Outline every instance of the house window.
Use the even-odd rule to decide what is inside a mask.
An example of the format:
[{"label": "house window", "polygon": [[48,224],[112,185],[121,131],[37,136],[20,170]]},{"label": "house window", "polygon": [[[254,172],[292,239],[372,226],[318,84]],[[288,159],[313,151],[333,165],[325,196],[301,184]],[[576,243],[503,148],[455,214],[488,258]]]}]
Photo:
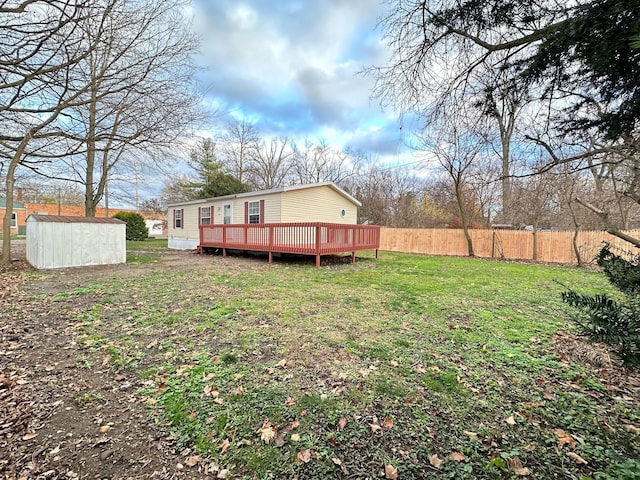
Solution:
[{"label": "house window", "polygon": [[228,203],[223,205],[223,223],[226,224],[231,224],[232,222],[232,204]]},{"label": "house window", "polygon": [[17,226],[17,214],[16,212],[12,212],[11,221],[11,225],[10,223],[11,228],[16,228]]},{"label": "house window", "polygon": [[200,224],[203,225],[210,225],[211,223],[211,207],[201,207],[200,210]]},{"label": "house window", "polygon": [[260,223],[260,201],[248,202],[248,224],[256,224]]},{"label": "house window", "polygon": [[175,209],[174,212],[174,228],[182,228],[183,224],[182,213],[182,209]]}]

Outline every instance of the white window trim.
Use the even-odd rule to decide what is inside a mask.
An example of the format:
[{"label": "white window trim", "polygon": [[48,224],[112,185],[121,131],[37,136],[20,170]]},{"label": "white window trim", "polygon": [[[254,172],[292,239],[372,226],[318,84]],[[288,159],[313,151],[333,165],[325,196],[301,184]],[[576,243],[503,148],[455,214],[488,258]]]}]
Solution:
[{"label": "white window trim", "polygon": [[183,227],[183,220],[182,209],[175,209],[174,212],[174,229],[182,229]]},{"label": "white window trim", "polygon": [[16,211],[13,211],[12,214],[10,223],[10,227],[13,228],[17,228],[18,224],[17,223],[18,215]]},{"label": "white window trim", "polygon": [[[249,201],[248,204],[248,223],[251,224],[258,224],[261,222],[260,215],[260,202],[259,200],[257,201]],[[252,207],[257,207],[257,213],[252,213]],[[252,216],[257,217],[257,221],[251,222]]]},{"label": "white window trim", "polygon": [[[211,225],[211,217],[212,207],[210,206],[206,206],[204,207],[200,207],[200,225]],[[208,211],[208,216],[204,215],[205,211]],[[206,222],[203,220],[207,220]]]}]

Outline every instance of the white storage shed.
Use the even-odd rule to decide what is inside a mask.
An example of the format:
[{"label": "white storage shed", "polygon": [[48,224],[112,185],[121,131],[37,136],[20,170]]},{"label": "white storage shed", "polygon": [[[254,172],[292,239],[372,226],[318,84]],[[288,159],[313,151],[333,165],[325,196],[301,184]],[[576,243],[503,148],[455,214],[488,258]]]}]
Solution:
[{"label": "white storage shed", "polygon": [[126,223],[120,220],[111,218],[96,218],[68,216],[30,215],[26,221],[26,251],[27,261],[37,269],[48,269],[83,266],[126,263]]}]

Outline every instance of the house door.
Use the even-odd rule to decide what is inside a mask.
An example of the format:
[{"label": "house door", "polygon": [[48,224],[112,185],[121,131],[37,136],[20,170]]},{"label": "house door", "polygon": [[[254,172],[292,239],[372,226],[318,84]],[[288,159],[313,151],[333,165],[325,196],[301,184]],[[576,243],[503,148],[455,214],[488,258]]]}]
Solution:
[{"label": "house door", "polygon": [[226,224],[231,224],[232,216],[232,203],[228,203],[223,205],[223,223]]}]

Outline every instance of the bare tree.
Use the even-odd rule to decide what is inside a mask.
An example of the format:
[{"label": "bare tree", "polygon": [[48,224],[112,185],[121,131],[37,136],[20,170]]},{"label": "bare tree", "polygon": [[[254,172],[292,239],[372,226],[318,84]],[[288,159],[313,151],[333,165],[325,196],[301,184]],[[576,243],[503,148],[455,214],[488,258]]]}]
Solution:
[{"label": "bare tree", "polygon": [[[74,109],[67,128],[69,133],[86,146],[86,153],[70,157],[64,164],[77,172],[77,181],[85,186],[85,215],[94,217],[97,204],[103,198],[109,174],[118,163],[126,161],[135,154],[136,162],[143,158],[140,152],[166,148],[186,133],[193,126],[197,98],[194,94],[192,56],[198,49],[196,38],[189,32],[187,22],[181,15],[184,0],[113,0],[113,8],[103,10],[102,17],[88,19],[80,25],[87,42],[92,42],[96,35],[101,34],[101,40],[85,59],[77,65],[89,87],[85,97],[86,103]],[[103,32],[98,31],[98,25],[103,25]]]},{"label": "bare tree", "polygon": [[297,181],[302,184],[329,181],[340,185],[345,179],[355,174],[358,166],[358,157],[349,153],[328,145],[327,141],[321,140],[315,143],[307,138],[302,145],[294,145],[294,164],[293,169]]},{"label": "bare tree", "polygon": [[247,171],[251,170],[254,157],[252,154],[256,151],[260,142],[259,132],[255,126],[243,119],[244,120],[234,120],[228,123],[221,140],[220,156],[225,170],[238,179],[241,183],[246,181]]},{"label": "bare tree", "polygon": [[286,136],[269,140],[262,140],[252,152],[252,157],[251,168],[248,173],[249,177],[249,183],[257,190],[274,188],[282,186],[286,184],[290,174],[292,166],[293,151],[291,147],[290,141]]},{"label": "bare tree", "polygon": [[[35,170],[42,164],[75,149],[67,143],[57,121],[69,108],[82,104],[87,85],[83,83],[74,70],[75,66],[86,58],[101,39],[99,34],[90,42],[82,42],[81,23],[98,12],[91,1],[71,0],[63,1],[33,1],[3,2],[0,8],[0,119],[4,129],[0,134],[0,153],[5,177],[6,211],[3,221],[3,242],[2,263],[11,261],[10,223],[13,206],[14,180],[17,168],[22,165]],[[105,2],[102,8],[111,9],[111,2]]]},{"label": "bare tree", "polygon": [[486,149],[485,136],[476,129],[480,124],[470,125],[471,119],[463,118],[464,113],[454,121],[450,120],[437,127],[438,133],[430,138],[427,131],[418,139],[421,149],[428,154],[433,154],[447,175],[452,185],[460,217],[461,224],[467,243],[468,256],[475,256],[472,239],[469,230],[475,204],[475,198],[471,198],[467,192],[471,191],[469,184],[473,170],[478,164],[481,154]]}]

